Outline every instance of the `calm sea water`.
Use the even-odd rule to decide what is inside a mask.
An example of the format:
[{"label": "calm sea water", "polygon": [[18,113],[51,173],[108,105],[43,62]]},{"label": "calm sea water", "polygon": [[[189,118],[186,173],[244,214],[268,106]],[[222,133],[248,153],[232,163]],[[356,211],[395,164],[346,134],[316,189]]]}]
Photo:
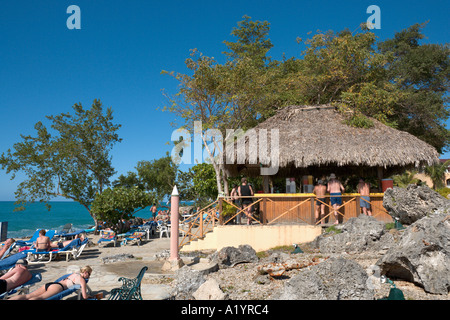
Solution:
[{"label": "calm sea water", "polygon": [[[0,201],[0,222],[8,221],[7,234],[8,237],[18,238],[31,236],[39,228],[61,230],[65,224],[72,223],[74,230],[91,228],[95,223],[88,212],[83,206],[76,202],[50,202],[51,206],[51,210],[49,212],[43,203],[31,203],[26,206],[26,210],[14,212],[15,205],[13,201]],[[150,206],[137,212],[135,216],[146,219],[150,218]]]}]

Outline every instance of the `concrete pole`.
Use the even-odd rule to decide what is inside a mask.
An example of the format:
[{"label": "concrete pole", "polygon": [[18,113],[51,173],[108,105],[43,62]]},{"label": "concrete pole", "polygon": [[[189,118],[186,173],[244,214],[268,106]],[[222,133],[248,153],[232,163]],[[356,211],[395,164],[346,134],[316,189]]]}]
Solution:
[{"label": "concrete pole", "polygon": [[176,186],[174,186],[173,191],[171,197],[171,229],[170,234],[171,232],[170,251],[170,260],[179,260],[179,251],[178,253],[179,239],[179,196],[178,191]]}]

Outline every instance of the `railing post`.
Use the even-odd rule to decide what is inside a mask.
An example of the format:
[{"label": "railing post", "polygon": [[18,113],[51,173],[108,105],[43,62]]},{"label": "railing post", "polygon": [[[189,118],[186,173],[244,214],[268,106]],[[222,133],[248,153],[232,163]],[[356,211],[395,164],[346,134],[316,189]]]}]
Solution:
[{"label": "railing post", "polygon": [[[222,225],[223,225],[223,218],[222,214],[223,208],[223,198],[221,197],[219,197],[219,224]],[[215,221],[215,220],[216,219],[212,220]],[[214,225],[213,226],[214,228]]]}]

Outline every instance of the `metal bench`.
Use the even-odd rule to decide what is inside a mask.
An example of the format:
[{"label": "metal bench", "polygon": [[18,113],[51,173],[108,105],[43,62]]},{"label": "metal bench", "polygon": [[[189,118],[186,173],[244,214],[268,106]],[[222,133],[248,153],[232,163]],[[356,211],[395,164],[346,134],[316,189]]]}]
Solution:
[{"label": "metal bench", "polygon": [[144,273],[148,270],[148,266],[144,266],[140,271],[137,277],[132,279],[121,277],[117,281],[122,281],[122,285],[120,288],[116,288],[112,289],[108,300],[142,300],[141,291],[141,283]]}]

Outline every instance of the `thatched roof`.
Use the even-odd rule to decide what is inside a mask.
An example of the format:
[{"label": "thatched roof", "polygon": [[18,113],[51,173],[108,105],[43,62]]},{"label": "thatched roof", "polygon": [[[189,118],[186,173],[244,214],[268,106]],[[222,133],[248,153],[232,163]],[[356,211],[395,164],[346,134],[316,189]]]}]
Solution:
[{"label": "thatched roof", "polygon": [[[292,106],[282,109],[274,116],[254,128],[257,133],[261,129],[267,129],[270,144],[270,129],[279,129],[279,168],[306,168],[319,167],[332,170],[345,167],[381,167],[385,169],[426,165],[431,165],[439,161],[439,154],[433,147],[423,141],[408,133],[391,128],[372,118],[374,126],[370,128],[358,128],[346,125],[344,116],[332,106],[324,105],[320,106]],[[231,173],[235,173],[244,167],[249,168],[258,168],[259,164],[270,165],[270,158],[258,158],[257,165],[249,165],[247,152],[244,165],[226,165],[227,170]],[[248,137],[245,144],[248,145]]]}]

